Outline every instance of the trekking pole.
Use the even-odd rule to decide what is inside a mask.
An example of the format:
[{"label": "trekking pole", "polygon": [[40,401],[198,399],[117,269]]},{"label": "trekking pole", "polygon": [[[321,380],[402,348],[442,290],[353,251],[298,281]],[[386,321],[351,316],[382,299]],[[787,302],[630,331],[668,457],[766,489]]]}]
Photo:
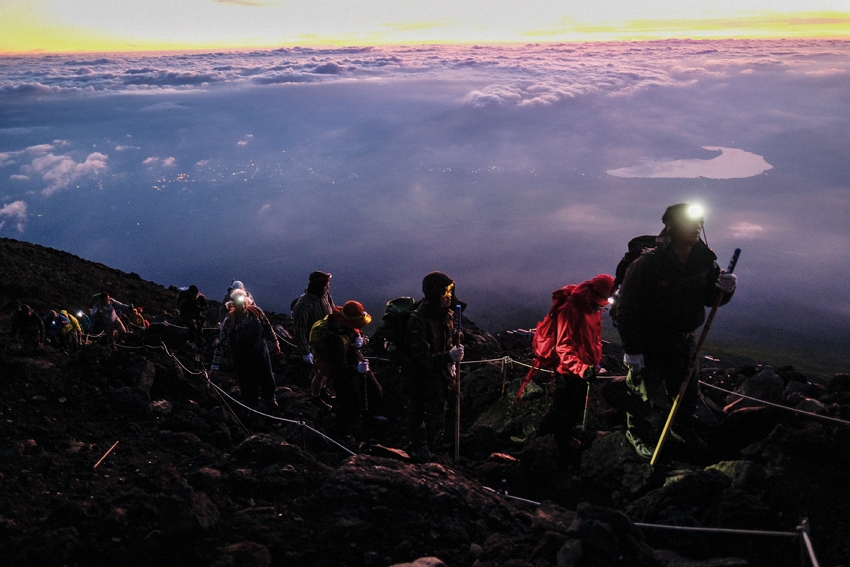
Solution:
[{"label": "trekking pole", "polygon": [[[460,362],[455,362],[455,378],[456,382],[455,389],[455,394],[456,398],[455,403],[455,412],[456,414],[454,436],[454,447],[455,451],[454,458],[456,462],[459,458],[460,428],[461,394],[460,387]],[[460,337],[462,320],[461,305],[459,304],[455,306],[454,317],[454,346],[460,345]]]},{"label": "trekking pole", "polygon": [[[678,410],[681,400],[684,396],[696,367],[698,357],[721,301],[726,294],[721,292],[715,300],[713,304],[695,348],[695,352],[691,359],[688,371],[673,402],[671,409],[654,452],[650,461],[650,465],[654,466],[656,462],[667,435]],[[728,267],[725,273],[732,273],[736,265],[741,251],[740,248],[736,248]]]},{"label": "trekking pole", "polygon": [[586,433],[587,416],[588,414],[589,399],[591,387],[589,380],[587,383],[587,389],[584,410],[582,425],[582,433]]}]

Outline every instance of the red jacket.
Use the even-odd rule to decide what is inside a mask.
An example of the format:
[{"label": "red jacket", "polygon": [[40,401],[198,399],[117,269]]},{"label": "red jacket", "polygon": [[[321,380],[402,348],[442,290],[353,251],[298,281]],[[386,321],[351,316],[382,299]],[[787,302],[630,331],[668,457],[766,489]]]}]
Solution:
[{"label": "red jacket", "polygon": [[602,314],[597,297],[588,281],[580,284],[567,286],[553,293],[553,301],[568,293],[563,304],[558,311],[555,350],[560,361],[555,371],[562,374],[574,374],[581,377],[589,366],[597,367],[602,362],[602,345],[601,340]]}]

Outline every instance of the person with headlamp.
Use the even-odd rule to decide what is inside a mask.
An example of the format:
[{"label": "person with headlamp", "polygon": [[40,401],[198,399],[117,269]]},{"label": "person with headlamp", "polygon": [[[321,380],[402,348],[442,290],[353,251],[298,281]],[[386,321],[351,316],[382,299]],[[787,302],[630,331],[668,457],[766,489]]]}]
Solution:
[{"label": "person with headlamp", "polygon": [[602,360],[602,316],[604,309],[610,305],[609,301],[614,287],[614,278],[607,274],[600,274],[580,284],[566,286],[552,293],[554,306],[557,301],[557,309],[553,308],[550,314],[556,317],[554,344],[554,353],[557,357],[557,365],[554,369],[552,400],[550,407],[539,423],[536,434],[541,437],[552,433],[558,447],[560,462],[566,465],[569,456],[581,448],[581,441],[573,437],[573,430],[576,424],[581,422],[588,398],[589,387],[595,379]]},{"label": "person with headlamp", "polygon": [[[669,206],[662,217],[664,227],[658,238],[658,245],[643,254],[630,265],[621,287],[616,322],[625,354],[624,361],[628,369],[626,382],[630,395],[627,417],[627,436],[638,454],[648,459],[652,457],[658,437],[672,405],[672,400],[687,377],[696,351],[695,331],[706,320],[705,310],[722,294],[721,305],[728,303],[736,288],[737,278],[734,274],[723,273],[716,261],[716,256],[704,240],[704,219],[701,207],[685,203]],[[696,432],[696,418],[694,414],[699,396],[698,380],[692,378],[680,403],[678,414],[672,426],[671,435],[699,454],[707,448]]]},{"label": "person with headlamp", "polygon": [[230,299],[227,303],[228,315],[222,322],[219,337],[220,341],[213,358],[212,370],[218,370],[222,348],[228,348],[240,388],[242,402],[247,406],[265,413],[274,412],[278,406],[275,397],[275,380],[268,345],[272,345],[275,353],[280,354],[280,345],[272,327],[264,312],[254,304],[252,300],[243,289],[236,289],[231,294]]},{"label": "person with headlamp", "polygon": [[424,462],[430,460],[432,450],[439,451],[446,449],[448,438],[444,437],[446,426],[457,422],[458,376],[455,375],[456,364],[463,360],[464,348],[462,344],[453,345],[453,336],[461,330],[454,328],[454,308],[459,305],[465,310],[466,304],[456,298],[454,280],[442,272],[434,271],[423,277],[422,286],[424,297],[408,319],[405,334],[405,345],[410,361],[402,367],[402,390],[409,400],[406,423],[409,442],[408,452],[414,460]]}]

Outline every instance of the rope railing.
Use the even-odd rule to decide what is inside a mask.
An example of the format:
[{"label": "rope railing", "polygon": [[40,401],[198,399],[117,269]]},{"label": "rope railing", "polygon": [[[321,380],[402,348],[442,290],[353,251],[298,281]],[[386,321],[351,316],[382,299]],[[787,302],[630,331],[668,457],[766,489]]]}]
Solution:
[{"label": "rope railing", "polygon": [[700,381],[700,384],[716,390],[765,405],[794,412],[798,414],[805,415],[815,418],[834,422],[845,425],[850,425],[850,422],[841,419],[814,413],[785,406],[739,393],[730,391],[719,387],[715,385]]},{"label": "rope railing", "polygon": [[195,371],[191,370],[173,353],[168,348],[161,340],[159,346],[145,345],[142,347],[131,347],[124,345],[116,345],[120,347],[129,349],[135,348],[161,349],[168,356],[175,360],[178,365],[187,373],[197,376],[204,376],[207,382],[219,395],[224,396],[232,402],[237,405],[248,411],[263,417],[276,421],[297,425],[308,431],[312,432],[351,455],[355,455],[355,453],[329,436],[310,426],[303,420],[294,420],[268,414],[257,410],[248,406],[237,400],[210,379],[207,371]]},{"label": "rope railing", "polygon": [[[818,419],[829,421],[843,425],[850,425],[850,421],[806,411],[778,404],[722,388],[718,386],[699,380],[700,384],[722,392],[726,394],[735,396],[769,406]],[[509,356],[506,356],[501,358],[470,361],[462,361],[461,365],[481,364],[485,363],[502,362],[503,364],[515,364],[527,368],[532,368],[531,364],[515,360]],[[597,376],[597,380],[610,380],[623,377],[613,375],[603,376]],[[547,369],[539,369],[540,372],[554,373],[554,371]]]},{"label": "rope railing", "polygon": [[[639,528],[700,533],[708,534],[712,533],[730,535],[747,535],[777,537],[794,537],[801,536],[801,545],[805,550],[813,567],[819,567],[819,563],[816,557],[809,535],[809,524],[807,519],[803,518],[795,531],[777,531],[703,527],[657,524],[633,522],[633,525]],[[511,495],[505,490],[499,491],[486,486],[482,486],[486,491],[496,494],[504,498],[540,507],[540,502]]]}]

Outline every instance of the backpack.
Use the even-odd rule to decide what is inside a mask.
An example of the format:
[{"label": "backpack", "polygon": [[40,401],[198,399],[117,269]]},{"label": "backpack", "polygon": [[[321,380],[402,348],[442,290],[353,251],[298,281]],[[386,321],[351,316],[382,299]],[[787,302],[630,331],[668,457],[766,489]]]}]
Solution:
[{"label": "backpack", "polygon": [[614,326],[618,326],[616,316],[619,300],[619,288],[622,284],[628,269],[631,264],[645,252],[656,247],[657,243],[657,237],[653,235],[643,235],[631,239],[628,244],[628,249],[618,264],[615,273],[613,303],[610,308],[609,313],[613,322]]},{"label": "backpack", "polygon": [[558,290],[564,293],[553,294],[553,300],[549,312],[537,325],[532,340],[532,349],[533,359],[532,366],[521,384],[516,397],[517,402],[521,399],[523,391],[528,383],[540,369],[552,369],[558,366],[560,360],[555,350],[558,333],[558,315],[576,285],[569,285]]},{"label": "backpack", "polygon": [[231,330],[230,337],[230,345],[232,350],[262,351],[264,343],[263,326],[262,322],[264,315],[261,310],[253,305],[248,305],[246,315],[249,313],[254,316],[252,321],[237,326],[235,309],[231,309],[228,314],[228,324]]},{"label": "backpack", "polygon": [[387,302],[382,319],[383,325],[375,332],[372,342],[389,358],[391,363],[401,366],[406,362],[406,330],[408,321],[419,305],[412,297],[404,296]]},{"label": "backpack", "polygon": [[[310,350],[314,358],[313,364],[318,371],[325,376],[329,376],[332,367],[327,358],[326,345],[325,341],[328,335],[334,333],[330,325],[330,318],[333,315],[328,315],[314,323],[310,330],[309,337]],[[339,334],[342,340],[346,351],[348,350],[349,339],[347,334]]]}]

